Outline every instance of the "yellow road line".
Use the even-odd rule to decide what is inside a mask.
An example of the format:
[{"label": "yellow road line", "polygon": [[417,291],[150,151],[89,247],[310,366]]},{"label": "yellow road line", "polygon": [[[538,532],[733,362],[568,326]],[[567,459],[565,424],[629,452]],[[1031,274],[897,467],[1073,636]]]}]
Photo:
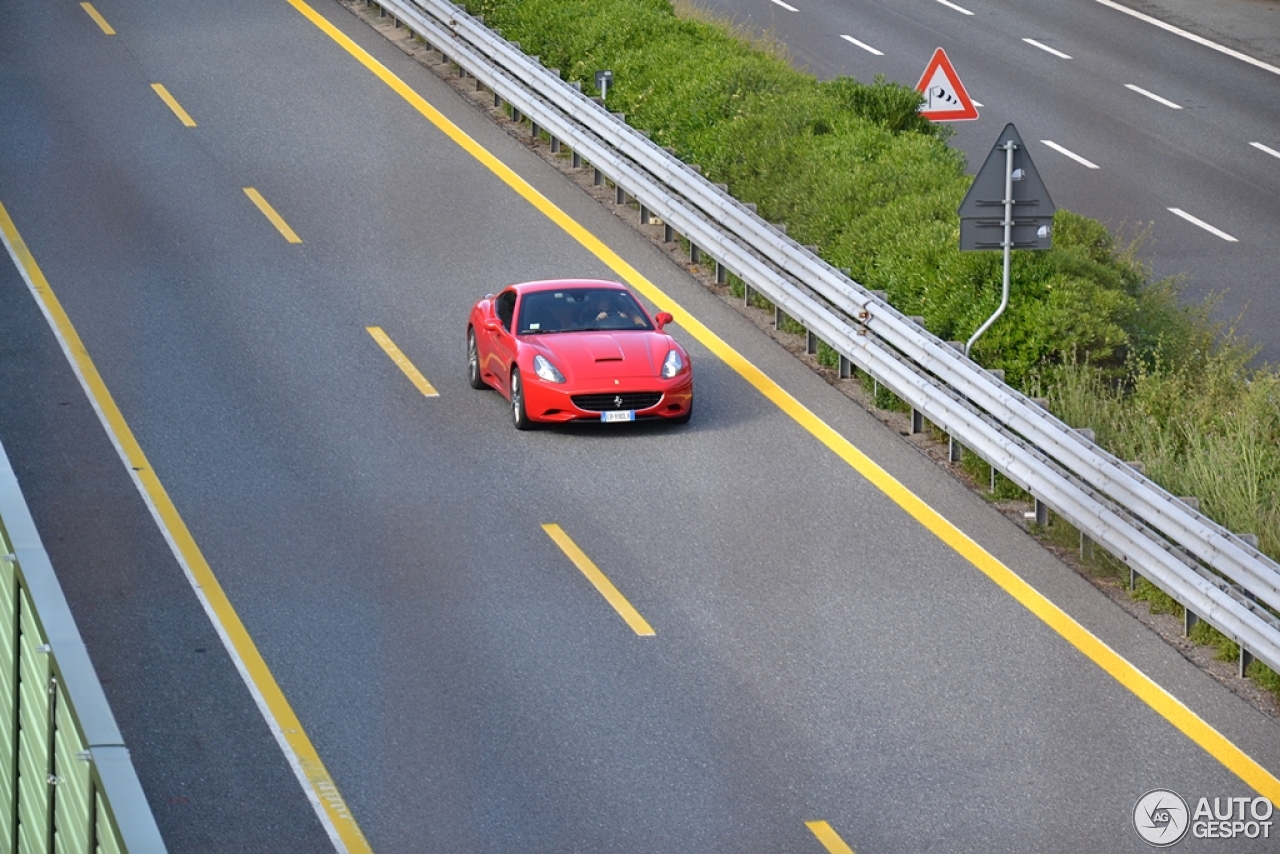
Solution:
[{"label": "yellow road line", "polygon": [[836,832],[826,821],[810,821],[805,824],[830,854],[856,854],[853,850]]},{"label": "yellow road line", "polygon": [[88,2],[81,2],[81,6],[97,24],[105,35],[116,35],[115,31],[107,22],[99,12]]},{"label": "yellow road line", "polygon": [[372,326],[366,328],[369,333],[391,359],[420,391],[425,397],[439,397],[438,392],[426,379],[380,327]]},{"label": "yellow road line", "polygon": [[1144,702],[1258,792],[1274,802],[1280,802],[1280,781],[1141,671],[1110,648],[906,488],[649,281],[598,238],[558,208],[512,170],[459,129],[407,85],[301,0],[286,0],[444,133],[528,202],[662,310],[669,311],[686,331],[794,420],[912,516]]},{"label": "yellow road line", "polygon": [[310,790],[308,794],[334,842],[353,854],[371,851],[313,745],[195,541],[123,417],[70,320],[16,228],[5,207],[0,202],[0,236],[43,311],[106,430],[195,591],[291,765]]},{"label": "yellow road line", "polygon": [[290,243],[301,243],[302,241],[284,220],[255,188],[245,187],[244,192],[285,238]]},{"label": "yellow road line", "polygon": [[196,127],[196,123],[177,101],[168,91],[166,87],[159,83],[153,83],[152,88],[169,107],[182,123],[185,127]]},{"label": "yellow road line", "polygon": [[543,524],[542,528],[628,624],[638,636],[654,636],[656,633],[650,625],[587,556],[557,524]]}]

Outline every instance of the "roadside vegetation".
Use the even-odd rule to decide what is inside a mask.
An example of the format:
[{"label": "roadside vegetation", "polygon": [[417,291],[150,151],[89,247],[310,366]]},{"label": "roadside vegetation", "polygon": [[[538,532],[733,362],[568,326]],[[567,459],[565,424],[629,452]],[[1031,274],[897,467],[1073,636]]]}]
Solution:
[{"label": "roadside vegetation", "polygon": [[[777,42],[706,13],[680,0],[588,0],[465,0],[467,9],[593,95],[596,70],[613,70],[607,105],[716,182],[725,183],[737,198],[757,204],[759,212],[868,288],[885,291],[891,303],[905,314],[923,316],[927,329],[945,340],[966,340],[999,305],[1002,259],[999,252],[959,252],[957,208],[970,183],[962,154],[947,146],[950,130],[919,117],[917,92],[880,78],[868,83],[846,78],[821,81],[794,66]],[[1062,209],[1055,216],[1053,250],[1014,253],[1011,307],[974,347],[973,358],[988,368],[1004,369],[1009,384],[1048,401],[1055,414],[1074,426],[1094,428],[1098,442],[1120,458],[1143,462],[1147,474],[1172,493],[1200,498],[1202,511],[1232,530],[1257,534],[1263,552],[1280,558],[1280,372],[1251,365],[1254,349],[1210,321],[1212,306],[1183,303],[1175,280],[1155,281],[1138,256],[1142,234],[1119,238],[1096,221]]]}]

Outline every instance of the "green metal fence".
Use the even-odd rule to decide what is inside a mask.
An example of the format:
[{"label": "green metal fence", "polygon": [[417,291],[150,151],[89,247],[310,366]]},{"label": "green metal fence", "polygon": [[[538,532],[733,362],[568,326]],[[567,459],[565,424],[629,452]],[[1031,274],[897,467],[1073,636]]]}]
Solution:
[{"label": "green metal fence", "polygon": [[4,449],[0,445],[0,767],[0,850],[22,854],[149,854],[166,851],[158,829],[48,557],[44,551]]}]

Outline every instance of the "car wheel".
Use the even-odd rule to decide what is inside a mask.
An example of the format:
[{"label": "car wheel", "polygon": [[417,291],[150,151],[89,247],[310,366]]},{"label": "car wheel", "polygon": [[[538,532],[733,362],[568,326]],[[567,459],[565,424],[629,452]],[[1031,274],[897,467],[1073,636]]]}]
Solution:
[{"label": "car wheel", "polygon": [[514,427],[519,430],[529,430],[535,425],[526,412],[523,390],[523,385],[519,369],[513,367],[510,381],[512,414]]},{"label": "car wheel", "polygon": [[474,329],[469,327],[467,337],[468,380],[470,386],[474,389],[483,389],[489,386],[482,378],[478,353],[478,347]]}]

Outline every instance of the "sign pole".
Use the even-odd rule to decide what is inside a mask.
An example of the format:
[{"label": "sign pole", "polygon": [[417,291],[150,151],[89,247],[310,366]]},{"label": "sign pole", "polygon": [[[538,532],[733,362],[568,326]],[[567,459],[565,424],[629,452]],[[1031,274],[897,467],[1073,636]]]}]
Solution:
[{"label": "sign pole", "polygon": [[[1052,221],[1056,209],[1031,159],[1029,152],[1012,124],[1008,124],[990,151],[959,208],[961,250],[986,250],[999,248],[1003,250],[1002,298],[999,308],[973,335],[963,348],[967,358],[974,344],[1006,310],[1010,301],[1011,251],[1015,249],[1049,250],[1052,243]],[[996,219],[994,215],[996,206],[1003,206],[1003,219]]]},{"label": "sign pole", "polygon": [[1013,218],[1013,165],[1014,151],[1018,146],[1011,140],[1007,140],[1003,146],[1006,154],[1003,238],[1003,266],[1002,299],[1000,305],[992,316],[988,318],[966,343],[964,353],[968,357],[973,344],[1002,314],[1008,306],[1010,293],[1012,236]]}]

